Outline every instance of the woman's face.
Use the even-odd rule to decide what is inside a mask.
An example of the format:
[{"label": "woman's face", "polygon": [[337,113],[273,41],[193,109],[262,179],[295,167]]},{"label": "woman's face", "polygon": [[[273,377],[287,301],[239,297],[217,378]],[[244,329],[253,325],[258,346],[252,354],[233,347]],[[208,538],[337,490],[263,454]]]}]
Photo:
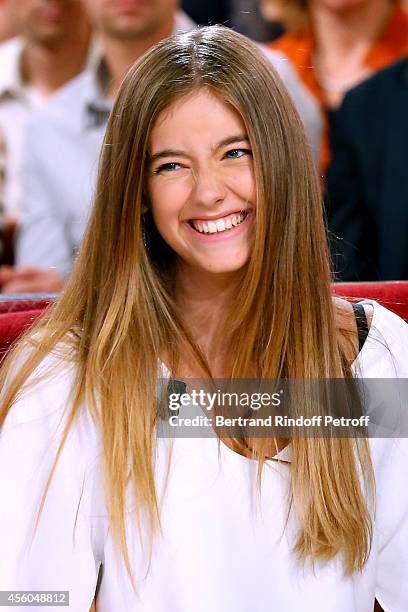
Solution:
[{"label": "woman's face", "polygon": [[203,89],[189,95],[173,104],[160,115],[152,131],[150,143],[150,164],[148,170],[148,190],[151,210],[156,226],[162,237],[184,263],[198,272],[225,273],[236,272],[246,264],[250,255],[256,194],[252,154],[245,126],[241,116],[229,105]]}]

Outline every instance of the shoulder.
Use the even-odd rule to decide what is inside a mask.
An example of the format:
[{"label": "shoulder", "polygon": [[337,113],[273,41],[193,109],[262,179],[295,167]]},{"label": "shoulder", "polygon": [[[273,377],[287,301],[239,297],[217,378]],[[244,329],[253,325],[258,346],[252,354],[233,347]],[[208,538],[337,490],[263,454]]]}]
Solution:
[{"label": "shoulder", "polygon": [[292,57],[282,49],[274,48],[268,45],[257,43],[258,48],[271,63],[274,68],[278,73],[288,90],[298,107],[299,113],[302,114],[310,112],[310,108],[313,108],[313,112],[321,119],[321,112],[318,104],[314,97],[302,80],[296,69],[297,63],[292,61]]},{"label": "shoulder", "polygon": [[283,52],[293,61],[298,60],[300,56],[308,55],[311,51],[312,45],[312,38],[309,34],[301,35],[295,35],[290,33],[286,33],[276,39],[268,44],[268,48]]},{"label": "shoulder", "polygon": [[[85,401],[82,401],[76,410],[72,425],[70,419],[76,395],[78,375],[78,369],[73,351],[68,343],[60,343],[49,353],[34,368],[23,383],[19,385],[18,378],[31,359],[35,344],[40,345],[41,339],[39,334],[34,339],[32,344],[26,344],[10,364],[6,362],[7,371],[0,397],[0,408],[8,410],[0,431],[0,454],[12,452],[15,447],[20,448],[25,458],[40,460],[42,456],[53,454],[64,439],[65,428],[69,424],[69,432],[65,442],[64,452],[71,457],[73,464],[86,463],[93,457],[100,443],[98,431]],[[9,392],[13,393],[13,398],[9,407],[7,396]],[[14,394],[14,384],[19,386]]]},{"label": "shoulder", "polygon": [[[58,434],[66,421],[73,403],[77,382],[78,369],[75,360],[75,353],[68,343],[61,342],[48,354],[41,361],[33,370],[19,389],[5,419],[1,431],[3,437],[9,432],[27,432],[32,428],[38,430],[43,429],[46,435],[55,427],[55,433]],[[29,345],[25,346],[10,364],[6,364],[8,370],[0,397],[2,403],[7,393],[31,356],[34,349]],[[74,424],[74,428],[85,427],[90,435],[94,436],[93,429],[85,402],[78,412],[78,424]],[[34,342],[39,343],[42,339],[35,337]]]},{"label": "shoulder", "polygon": [[304,124],[315,158],[318,159],[323,121],[321,109],[319,104],[312,93],[303,81],[297,71],[296,66],[285,53],[280,50],[274,49],[264,45],[258,44],[258,47],[269,61],[281,78],[295,105]]},{"label": "shoulder", "polygon": [[401,318],[394,313],[377,302],[372,300],[363,300],[359,302],[364,308],[367,320],[369,331],[361,351],[358,353],[358,342],[356,316],[351,303],[344,299],[334,297],[333,301],[335,308],[336,327],[345,339],[345,347],[348,351],[353,370],[356,376],[368,378],[401,378],[408,377],[408,324]]},{"label": "shoulder", "polygon": [[[353,307],[353,303],[341,297],[333,296],[333,303],[336,309],[336,316],[339,323],[346,325],[348,329],[356,329],[356,324],[355,313]],[[370,327],[374,312],[374,307],[370,301],[364,301],[363,304],[364,309],[367,319],[369,329]]]},{"label": "shoulder", "polygon": [[[335,319],[336,327],[339,333],[339,340],[345,357],[351,365],[359,353],[359,339],[356,313],[353,307],[353,304],[345,299],[337,297],[333,297],[333,302],[335,309]],[[373,310],[372,305],[364,305],[364,310],[368,328],[370,329],[373,315]]]},{"label": "shoulder", "polygon": [[0,55],[1,59],[8,59],[17,62],[18,59],[24,47],[24,41],[19,37],[14,37],[0,44]]},{"label": "shoulder", "polygon": [[[84,197],[88,198],[88,187],[93,185],[93,179],[103,138],[103,128],[89,129],[87,107],[89,100],[93,97],[88,94],[92,89],[92,73],[87,71],[74,79],[50,99],[45,106],[31,114],[25,132],[25,146],[22,163],[25,169],[25,176],[41,177],[41,186],[48,191],[53,187],[59,192],[61,188],[66,189],[68,182],[75,191],[86,185],[87,189]],[[72,184],[72,169],[77,173],[77,180]],[[69,189],[61,197],[63,201],[70,193]],[[56,165],[59,166],[59,172],[55,172]],[[58,203],[58,198],[54,197],[54,201]]]},{"label": "shoulder", "polygon": [[[97,567],[103,555],[106,527],[103,517],[108,515],[104,504],[100,439],[85,406],[81,407],[66,437],[64,433],[69,417],[75,378],[75,365],[59,350],[48,355],[32,373],[13,404],[0,431],[0,486],[2,493],[2,520],[0,524],[0,535],[7,564],[2,565],[2,579],[11,585],[24,583],[34,590],[47,579],[54,590],[63,575],[67,578],[66,586],[72,589],[74,609],[89,609],[96,582]],[[11,378],[27,357],[25,353],[10,373]]]},{"label": "shoulder", "polygon": [[88,103],[95,98],[95,72],[91,69],[87,69],[70,81],[51,96],[45,105],[31,114],[27,127],[27,141],[38,142],[39,148],[46,149],[43,145],[44,139],[52,138],[63,136],[67,133],[76,134],[81,134],[84,128],[86,115],[86,108]]},{"label": "shoulder", "polygon": [[402,86],[408,91],[408,61],[405,57],[404,59],[392,64],[392,65],[377,72],[372,76],[350,90],[346,95],[342,106],[342,110],[346,109],[350,112],[368,106],[372,107],[381,106],[392,98],[391,94]]},{"label": "shoulder", "polygon": [[281,49],[274,48],[268,45],[260,43],[256,43],[258,48],[271,63],[272,65],[279,74],[284,81],[289,78],[291,80],[296,79],[298,81],[299,77],[296,72],[295,68],[288,55]]},{"label": "shoulder", "polygon": [[198,25],[183,11],[179,9],[176,13],[173,33],[181,32],[185,32],[190,30],[196,27]]},{"label": "shoulder", "polygon": [[[76,387],[77,367],[68,354],[66,345],[60,345],[44,358],[31,374],[18,392],[0,429],[0,462],[4,471],[0,478],[2,490],[10,491],[13,486],[21,486],[22,491],[30,482],[33,493],[33,504],[38,501],[36,494],[46,482],[54,462],[58,460],[58,467],[54,481],[60,493],[68,488],[80,492],[85,475],[98,463],[101,453],[102,443],[99,429],[93,419],[85,402],[81,402],[71,423],[71,416]],[[2,403],[14,378],[29,357],[27,352],[21,354],[10,370],[1,394]],[[56,501],[58,508],[60,502]]]},{"label": "shoulder", "polygon": [[[0,44],[0,63],[1,67],[0,76],[0,96],[7,94],[17,86],[19,86],[21,80],[19,67],[20,57],[24,47],[24,44],[21,38],[16,37]],[[10,99],[9,95],[3,97],[6,101]]]},{"label": "shoulder", "polygon": [[394,124],[399,121],[403,130],[405,124],[402,115],[405,109],[404,100],[408,105],[408,59],[404,59],[378,72],[347,92],[340,108],[331,115],[332,138],[335,147],[339,137],[341,141],[346,137],[356,150],[361,151],[363,165],[366,165],[366,158],[378,153],[381,149],[376,140],[384,138],[384,134],[389,128],[389,120]]},{"label": "shoulder", "polygon": [[408,377],[408,324],[401,318],[394,313],[377,302],[370,300],[365,300],[361,303],[366,307],[371,305],[373,313],[369,334],[363,347],[354,365],[357,374],[367,378],[403,378]]}]

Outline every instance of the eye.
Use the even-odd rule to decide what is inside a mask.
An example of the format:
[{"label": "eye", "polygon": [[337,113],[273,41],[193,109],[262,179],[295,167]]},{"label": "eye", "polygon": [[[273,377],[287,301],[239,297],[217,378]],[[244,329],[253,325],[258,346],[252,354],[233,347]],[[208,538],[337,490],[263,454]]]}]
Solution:
[{"label": "eye", "polygon": [[248,155],[252,155],[252,151],[249,149],[234,149],[227,151],[224,156],[227,159],[238,159],[244,156]]},{"label": "eye", "polygon": [[155,175],[156,174],[160,174],[162,172],[172,172],[179,169],[181,166],[181,164],[174,162],[169,162],[163,164],[154,170]]}]

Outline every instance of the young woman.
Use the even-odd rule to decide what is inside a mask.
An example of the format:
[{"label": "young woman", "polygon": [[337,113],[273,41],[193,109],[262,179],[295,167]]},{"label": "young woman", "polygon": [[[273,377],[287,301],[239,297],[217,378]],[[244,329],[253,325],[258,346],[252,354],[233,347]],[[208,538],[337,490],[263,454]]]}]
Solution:
[{"label": "young woman", "polygon": [[[127,611],[168,612],[300,610],[334,612],[371,611],[376,596],[388,611],[400,612],[408,607],[408,564],[405,546],[408,535],[408,488],[405,483],[407,444],[393,440],[342,438],[293,438],[287,441],[158,437],[158,379],[198,377],[296,379],[406,376],[407,325],[376,303],[363,304],[371,328],[360,353],[355,315],[347,302],[333,300],[319,186],[300,120],[278,77],[253,43],[226,28],[208,27],[168,39],[147,53],[126,76],[112,113],[104,143],[93,211],[73,276],[53,309],[20,343],[4,365],[0,438],[1,537],[0,589],[70,591],[70,610],[87,611],[95,597],[98,612]],[[312,414],[313,408],[305,397],[304,415]]]}]

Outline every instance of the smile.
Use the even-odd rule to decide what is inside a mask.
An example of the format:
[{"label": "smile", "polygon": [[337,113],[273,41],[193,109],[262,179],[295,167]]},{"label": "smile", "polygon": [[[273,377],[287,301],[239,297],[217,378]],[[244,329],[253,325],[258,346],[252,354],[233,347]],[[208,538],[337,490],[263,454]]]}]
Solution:
[{"label": "smile", "polygon": [[243,223],[247,217],[250,211],[240,211],[242,212],[223,217],[216,220],[211,220],[207,221],[201,220],[190,220],[189,223],[194,230],[202,234],[211,234],[227,232]]}]

